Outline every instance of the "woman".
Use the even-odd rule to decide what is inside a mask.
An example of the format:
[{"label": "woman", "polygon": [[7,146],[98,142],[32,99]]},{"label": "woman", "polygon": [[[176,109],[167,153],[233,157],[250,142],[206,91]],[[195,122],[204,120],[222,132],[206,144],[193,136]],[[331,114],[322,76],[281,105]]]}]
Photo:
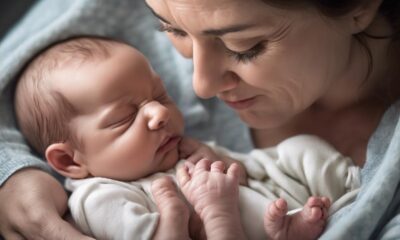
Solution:
[{"label": "woman", "polygon": [[[397,78],[398,70],[392,65],[398,61],[396,34],[399,26],[395,18],[400,12],[397,1],[296,1],[295,5],[281,1],[201,0],[146,0],[147,5],[161,21],[161,29],[166,31],[177,49],[185,56],[193,58],[194,68],[193,85],[197,95],[204,98],[217,96],[235,110],[243,121],[250,127],[249,131],[233,119],[229,112],[212,100],[196,107],[208,109],[211,122],[218,115],[214,128],[220,131],[217,139],[227,132],[229,139],[237,139],[242,136],[243,145],[237,147],[232,142],[223,144],[243,150],[251,146],[264,147],[273,145],[290,136],[300,133],[307,133],[317,135],[327,140],[341,152],[352,157],[357,164],[364,167],[363,184],[374,183],[388,191],[380,192],[370,187],[362,190],[356,203],[340,212],[332,220],[333,224],[324,237],[343,238],[342,232],[354,232],[359,239],[390,235],[396,222],[391,220],[397,210],[391,198],[397,196],[393,188],[399,181],[393,167],[386,169],[386,179],[375,177],[390,161],[389,156],[400,157],[390,150],[398,146],[390,138],[398,135],[394,130],[398,117],[395,102],[399,96]],[[56,239],[66,236],[76,239],[85,238],[59,218],[65,210],[65,195],[60,185],[44,172],[23,167],[41,165],[30,162],[24,166],[21,162],[15,169],[24,169],[12,175],[0,190],[0,231],[8,239],[19,239],[25,237]],[[120,6],[111,19],[107,10],[96,12],[96,3],[90,1],[63,3],[72,7],[65,11],[66,6],[61,6],[47,22],[56,19],[57,14],[63,13],[65,19],[71,20],[73,27],[61,21],[53,21],[53,28],[48,29],[26,44],[30,52],[24,55],[22,49],[18,52],[22,63],[12,65],[12,70],[3,81],[10,81],[26,60],[36,52],[50,43],[66,37],[78,34],[96,34],[128,38],[129,27],[142,21],[128,23],[127,16],[118,12],[128,8],[129,1],[117,1]],[[204,126],[204,114],[192,115],[193,123],[188,127]],[[63,2],[45,1],[36,10],[36,17],[51,5]],[[25,153],[17,156],[13,153],[10,159],[16,162],[31,155]],[[376,212],[369,212],[366,202],[382,207]],[[134,37],[146,41],[153,37],[144,34]],[[33,203],[37,209],[46,209],[42,211],[29,211]],[[46,39],[38,46],[32,43],[40,39]],[[392,180],[390,189],[384,188],[388,180]],[[10,176],[11,172],[2,174],[3,180]],[[143,48],[144,52],[153,53],[151,48]],[[141,3],[136,3],[135,9],[139,12]],[[377,194],[390,197],[384,198],[375,198]],[[372,196],[373,201],[367,201],[365,196]],[[104,26],[98,26],[100,21],[105,19]],[[2,128],[9,129],[11,125],[4,124]],[[4,144],[1,148],[8,149],[12,147]],[[229,131],[224,131],[224,125],[228,125]],[[186,100],[178,95],[177,100]],[[75,10],[81,10],[78,14],[74,15]],[[382,119],[384,113],[391,105],[389,110]],[[202,132],[197,136],[209,135]],[[359,209],[366,211],[364,216]],[[381,160],[381,168],[377,170]]]},{"label": "woman", "polygon": [[[290,3],[275,6],[267,1],[220,1],[201,1],[147,0],[148,5],[160,20],[162,29],[166,31],[177,49],[184,55],[193,58],[194,64],[193,86],[198,96],[205,98],[216,96],[233,108],[238,114],[251,128],[254,144],[258,147],[265,147],[273,145],[292,135],[300,133],[311,133],[327,139],[343,153],[352,157],[357,164],[362,166],[365,162],[366,145],[369,138],[376,127],[385,109],[399,96],[400,92],[396,90],[389,96],[386,88],[395,89],[399,86],[399,82],[391,82],[398,74],[397,69],[391,69],[387,66],[398,61],[398,54],[389,58],[387,52],[390,48],[391,38],[377,38],[367,36],[390,36],[394,34],[394,30],[386,18],[377,12],[381,1],[370,1],[357,5],[350,0],[331,10],[329,5],[338,5],[336,1],[295,1],[304,3],[290,8]],[[311,2],[326,3],[318,8]],[[353,122],[358,124],[356,131],[348,131],[355,126]],[[322,10],[327,11],[325,16],[321,16]]]},{"label": "woman", "polygon": [[[389,135],[377,141],[369,141],[378,127],[396,126],[397,120],[387,121],[381,120],[386,110],[393,104],[391,110],[398,110],[398,105],[393,103],[400,98],[400,72],[397,65],[400,61],[399,23],[400,5],[397,1],[379,0],[357,1],[290,1],[256,0],[247,1],[227,0],[145,0],[149,7],[160,22],[161,29],[166,32],[176,48],[184,55],[194,60],[193,86],[197,95],[204,98],[216,96],[230,106],[250,128],[252,141],[256,147],[266,147],[274,145],[291,136],[302,133],[317,135],[327,140],[342,153],[351,157],[357,165],[364,166],[364,191],[375,196],[370,202],[379,201],[384,210],[372,212],[375,219],[381,217],[385,220],[359,221],[360,225],[350,223],[350,230],[362,230],[357,232],[359,240],[380,234],[378,225],[382,226],[396,214],[385,215],[385,207],[391,208],[391,204],[385,201],[371,188],[366,188],[366,182],[374,175],[368,172],[372,165],[377,165],[374,158],[383,158],[384,152],[377,156],[372,154],[398,142]],[[390,165],[389,161],[400,157],[395,146],[385,152],[390,156],[383,166]],[[352,208],[355,213],[362,210],[363,192]],[[391,175],[396,185],[399,180],[392,171]],[[391,197],[398,192],[390,186]],[[374,137],[380,136],[383,130],[375,132]],[[372,179],[377,182],[383,181],[379,176]],[[365,219],[366,215],[357,214],[359,219]],[[329,231],[325,236],[334,237]]]}]

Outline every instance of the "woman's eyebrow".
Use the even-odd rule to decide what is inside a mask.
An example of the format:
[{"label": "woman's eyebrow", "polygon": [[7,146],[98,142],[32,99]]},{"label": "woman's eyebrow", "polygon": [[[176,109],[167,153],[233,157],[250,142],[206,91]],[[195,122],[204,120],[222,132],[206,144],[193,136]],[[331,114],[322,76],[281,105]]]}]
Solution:
[{"label": "woman's eyebrow", "polygon": [[162,21],[169,24],[171,23],[164,18],[155,12],[147,3],[146,1],[145,4],[147,6],[154,16],[158,18]]},{"label": "woman's eyebrow", "polygon": [[241,25],[235,25],[229,26],[219,29],[212,29],[202,30],[203,34],[207,35],[211,35],[220,36],[230,33],[239,32],[254,27],[253,25],[249,24],[243,24]]}]

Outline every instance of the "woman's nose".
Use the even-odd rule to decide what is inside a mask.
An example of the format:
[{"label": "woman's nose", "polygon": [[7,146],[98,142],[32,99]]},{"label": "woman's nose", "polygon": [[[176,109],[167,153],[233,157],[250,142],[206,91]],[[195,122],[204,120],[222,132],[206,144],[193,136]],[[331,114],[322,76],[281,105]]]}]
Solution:
[{"label": "woman's nose", "polygon": [[162,128],[166,126],[168,122],[170,117],[168,108],[164,106],[157,101],[152,101],[145,104],[144,109],[144,113],[147,119],[147,124],[149,129],[152,130],[157,130]]},{"label": "woman's nose", "polygon": [[229,90],[235,87],[237,84],[236,78],[231,78],[232,72],[228,71],[227,65],[230,62],[226,58],[226,51],[222,50],[218,44],[214,43],[215,47],[213,44],[197,44],[193,43],[193,61],[194,65],[193,82],[193,87],[196,94],[197,95],[202,98],[210,98],[215,96],[219,93]]}]

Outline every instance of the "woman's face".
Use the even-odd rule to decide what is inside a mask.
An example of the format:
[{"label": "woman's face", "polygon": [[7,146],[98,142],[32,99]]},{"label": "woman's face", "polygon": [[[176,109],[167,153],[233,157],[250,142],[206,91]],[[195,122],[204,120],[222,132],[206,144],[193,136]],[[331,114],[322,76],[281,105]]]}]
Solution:
[{"label": "woman's face", "polygon": [[160,20],[162,29],[166,31],[176,48],[185,56],[193,58],[194,64],[193,86],[197,95],[204,98],[216,96],[233,108],[250,127],[259,128],[272,128],[280,126],[316,102],[328,104],[338,94],[334,90],[336,80],[343,78],[347,74],[353,40],[345,17],[335,20],[324,17],[315,8],[309,7],[301,9],[284,9],[273,7],[259,0],[146,0],[147,4]]}]

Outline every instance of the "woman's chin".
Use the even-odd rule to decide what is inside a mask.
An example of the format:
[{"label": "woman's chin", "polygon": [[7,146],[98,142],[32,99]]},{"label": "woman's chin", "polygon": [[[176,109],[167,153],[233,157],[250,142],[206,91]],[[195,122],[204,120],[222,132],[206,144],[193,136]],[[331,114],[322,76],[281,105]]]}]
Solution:
[{"label": "woman's chin", "polygon": [[286,119],[279,117],[276,116],[278,115],[265,114],[259,113],[245,112],[243,113],[239,113],[239,115],[240,119],[248,125],[248,127],[255,129],[271,129],[276,128],[282,126],[285,121],[286,123]]}]

